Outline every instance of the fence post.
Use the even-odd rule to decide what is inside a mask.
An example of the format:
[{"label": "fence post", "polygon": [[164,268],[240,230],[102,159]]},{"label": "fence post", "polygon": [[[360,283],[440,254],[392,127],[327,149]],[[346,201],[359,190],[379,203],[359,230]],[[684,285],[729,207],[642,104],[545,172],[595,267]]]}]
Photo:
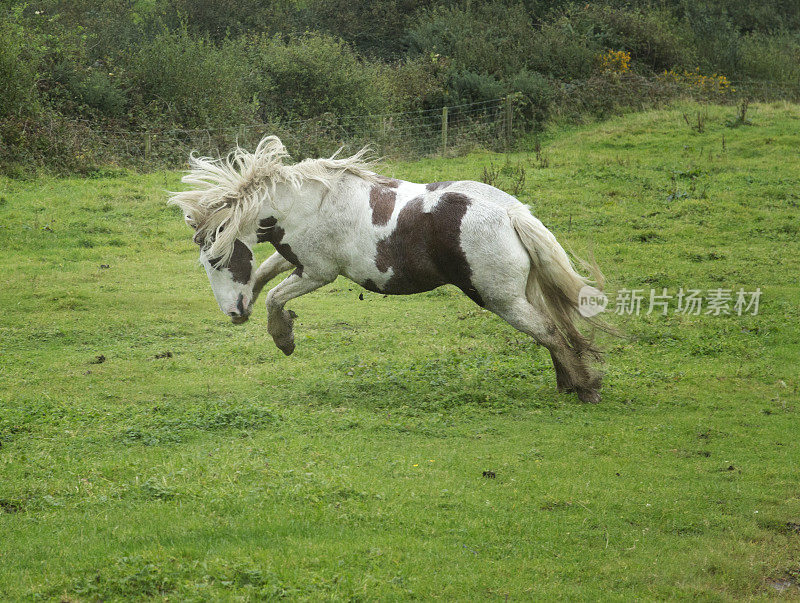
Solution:
[{"label": "fence post", "polygon": [[144,135],[144,155],[145,159],[149,159],[151,153],[152,135],[147,131]]},{"label": "fence post", "polygon": [[442,110],[442,156],[446,155],[447,149],[448,123],[448,108],[446,105]]},{"label": "fence post", "polygon": [[513,98],[509,95],[506,99],[505,116],[505,120],[506,130],[505,134],[506,138],[506,145],[509,151],[511,147],[513,127]]}]

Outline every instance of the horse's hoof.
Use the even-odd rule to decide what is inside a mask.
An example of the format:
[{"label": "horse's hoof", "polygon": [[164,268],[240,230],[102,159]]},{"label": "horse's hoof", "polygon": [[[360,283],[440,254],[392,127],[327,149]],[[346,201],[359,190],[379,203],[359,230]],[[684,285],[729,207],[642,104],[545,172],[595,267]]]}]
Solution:
[{"label": "horse's hoof", "polygon": [[599,391],[594,389],[581,388],[577,388],[577,394],[580,401],[586,403],[596,404],[601,401],[601,397]]}]

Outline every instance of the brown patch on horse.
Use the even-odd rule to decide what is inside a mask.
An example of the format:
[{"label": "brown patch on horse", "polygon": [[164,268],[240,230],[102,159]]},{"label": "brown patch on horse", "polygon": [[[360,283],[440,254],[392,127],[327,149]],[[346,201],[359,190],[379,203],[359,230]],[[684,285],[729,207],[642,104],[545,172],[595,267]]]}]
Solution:
[{"label": "brown patch on horse", "polygon": [[383,178],[380,180],[380,184],[386,187],[391,188],[398,188],[402,181],[392,178]]},{"label": "brown patch on horse", "polygon": [[378,185],[373,185],[370,190],[370,198],[369,203],[372,210],[372,225],[383,226],[388,223],[394,210],[396,196],[396,192],[384,186]]},{"label": "brown patch on horse", "polygon": [[434,182],[426,184],[426,190],[431,191],[435,191],[443,189],[448,187],[454,183],[454,181],[444,181],[440,182]]},{"label": "brown patch on horse", "polygon": [[259,243],[268,242],[272,244],[277,252],[288,261],[297,267],[294,273],[302,277],[303,267],[296,255],[288,244],[282,242],[285,231],[277,225],[277,220],[273,217],[269,217],[264,219],[260,220],[257,232],[257,239]]},{"label": "brown patch on horse", "polygon": [[362,287],[370,291],[378,293],[383,293],[383,290],[378,287],[374,281],[370,279],[367,279],[360,283]]},{"label": "brown patch on horse", "polygon": [[[250,249],[242,242],[238,239],[234,240],[233,250],[227,268],[231,273],[233,280],[240,283],[245,284],[249,282],[252,272],[253,255]],[[219,265],[221,258],[209,259],[209,264],[215,269],[222,269]]]},{"label": "brown patch on horse", "polygon": [[274,228],[277,222],[276,218],[272,217],[260,219],[257,231],[257,241],[260,243],[270,241],[270,239],[274,234]]},{"label": "brown patch on horse", "polygon": [[376,266],[382,273],[392,268],[393,274],[380,292],[390,294],[411,294],[430,290],[445,284],[454,284],[479,305],[483,306],[483,300],[471,281],[472,272],[460,243],[461,222],[471,202],[467,196],[457,193],[445,193],[430,212],[423,212],[423,197],[417,197],[408,202],[399,213],[396,228],[389,236],[377,243]]}]

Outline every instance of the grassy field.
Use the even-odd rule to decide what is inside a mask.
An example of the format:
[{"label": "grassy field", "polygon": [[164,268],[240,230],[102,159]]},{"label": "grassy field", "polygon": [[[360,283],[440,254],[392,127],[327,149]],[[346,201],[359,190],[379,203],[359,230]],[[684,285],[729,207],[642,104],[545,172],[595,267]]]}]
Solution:
[{"label": "grassy field", "polygon": [[[0,599],[105,600],[129,599],[244,600],[285,596],[300,599],[631,599],[800,597],[800,107],[780,104],[750,106],[750,124],[733,127],[733,108],[685,106],[551,132],[541,154],[485,155],[387,165],[386,173],[411,180],[476,179],[494,162],[501,187],[512,188],[524,168],[526,185],[519,195],[563,242],[582,253],[592,244],[612,298],[619,289],[738,289],[763,291],[758,315],[610,315],[626,337],[601,339],[608,353],[602,404],[582,405],[573,396],[557,394],[549,354],[451,288],[398,299],[370,293],[344,279],[288,305],[297,313],[297,352],[287,359],[267,336],[263,306],[245,326],[232,326],[217,308],[184,223],[162,191],[179,187],[179,173],[110,173],[94,179],[0,180],[0,595]],[[695,124],[697,110],[708,112],[703,133],[689,128],[681,113]]]}]

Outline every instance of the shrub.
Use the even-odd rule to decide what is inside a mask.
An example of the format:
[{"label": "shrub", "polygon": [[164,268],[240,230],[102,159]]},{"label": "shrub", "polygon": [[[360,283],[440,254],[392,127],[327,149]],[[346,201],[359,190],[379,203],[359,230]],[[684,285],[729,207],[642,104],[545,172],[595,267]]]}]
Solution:
[{"label": "shrub", "polygon": [[445,104],[446,92],[442,79],[442,75],[447,69],[446,62],[441,61],[439,57],[419,56],[398,62],[385,68],[385,75],[389,88],[389,97],[394,100],[393,104],[394,108],[406,111],[440,107]]},{"label": "shrub", "polygon": [[604,72],[593,75],[587,79],[562,84],[557,91],[556,105],[560,114],[579,121],[587,115],[603,118],[629,110],[641,110],[673,99],[682,91],[664,78],[650,78],[631,72],[622,74]]},{"label": "shrub", "polygon": [[126,108],[127,100],[125,92],[110,68],[98,63],[96,67],[86,67],[78,61],[62,59],[49,67],[42,83],[46,85],[48,99],[51,106],[66,115],[80,115],[90,117],[116,117],[121,115]]},{"label": "shrub", "polygon": [[454,70],[449,73],[447,78],[448,98],[447,103],[452,104],[463,104],[491,100],[502,97],[506,94],[507,88],[506,84],[493,76],[469,71]]},{"label": "shrub", "polygon": [[414,16],[420,8],[430,4],[424,0],[373,0],[369,2],[354,2],[350,0],[316,0],[307,4],[305,15],[308,26],[312,29],[342,38],[366,55],[387,59],[399,57],[406,48],[405,33]]},{"label": "shrub", "polygon": [[687,13],[686,20],[690,24],[693,35],[692,45],[697,49],[697,62],[703,71],[709,72],[714,71],[725,73],[738,73],[741,54],[740,50],[741,36],[724,11],[714,11],[708,5],[701,3],[687,3],[686,9]]},{"label": "shrub", "polygon": [[723,96],[731,92],[735,91],[731,86],[730,82],[726,76],[716,74],[706,75],[701,73],[699,67],[692,71],[684,70],[681,72],[674,70],[665,71],[662,76],[666,81],[683,85],[691,92],[699,93],[704,98]]},{"label": "shrub", "polygon": [[142,46],[132,58],[129,68],[134,95],[138,96],[137,103],[144,108],[148,121],[158,123],[174,123],[189,127],[215,127],[239,124],[252,119],[254,108],[247,89],[248,68],[240,44],[230,43],[218,47],[203,38],[192,37],[184,28],[176,32],[163,32],[149,44]]},{"label": "shrub", "polygon": [[624,74],[630,72],[630,62],[631,58],[630,53],[623,51],[608,50],[597,56],[599,71],[606,73]]},{"label": "shrub", "polygon": [[556,92],[552,82],[539,73],[524,70],[509,80],[508,87],[509,92],[518,93],[519,98],[518,109],[522,117],[526,120],[541,123],[550,115],[556,96]]},{"label": "shrub", "polygon": [[636,8],[616,7],[601,3],[588,3],[574,6],[566,11],[565,16],[576,35],[586,40],[588,44],[598,45],[603,48],[611,48],[628,52],[632,60],[655,71],[660,71],[676,66],[688,66],[696,60],[687,41],[692,35],[668,11],[651,7],[647,8]]},{"label": "shrub", "polygon": [[113,74],[104,70],[91,70],[82,80],[76,82],[76,97],[87,106],[107,116],[117,117],[124,112],[127,100],[124,92],[119,85],[113,78]]},{"label": "shrub", "polygon": [[267,120],[272,117],[293,118],[316,117],[328,111],[340,117],[384,112],[392,108],[392,99],[388,98],[389,83],[382,70],[376,65],[362,59],[345,43],[325,35],[311,34],[285,41],[279,37],[260,37],[249,46],[249,61],[253,76],[250,81],[251,91],[259,101],[263,119]]},{"label": "shrub", "polygon": [[458,72],[467,72],[482,75],[489,75],[499,78],[513,74],[523,68],[530,53],[529,42],[533,33],[532,24],[522,5],[507,5],[501,2],[479,3],[476,8],[440,7],[420,13],[416,24],[409,31],[407,37],[411,52],[425,56],[438,55],[447,59]]},{"label": "shrub", "polygon": [[173,29],[179,29],[184,26],[193,34],[219,42],[245,34],[270,33],[291,31],[295,25],[295,5],[289,0],[272,0],[268,3],[261,0],[161,0],[164,21]]},{"label": "shrub", "polygon": [[590,76],[594,65],[595,57],[602,49],[593,38],[578,36],[566,16],[562,16],[549,22],[542,24],[532,35],[528,43],[528,49],[526,59],[526,65],[529,70],[545,74],[557,79],[582,79]]},{"label": "shrub", "polygon": [[762,34],[752,34],[742,39],[741,48],[740,74],[748,78],[760,79],[789,84],[795,87],[800,80],[800,35],[785,34],[770,36]]},{"label": "shrub", "polygon": [[671,4],[681,19],[695,25],[699,14],[705,14],[714,20],[729,23],[732,30],[738,33],[750,32],[767,33],[777,32],[784,28],[791,30],[800,28],[800,4],[794,0],[762,0],[755,2],[748,0],[705,0],[701,2],[687,2],[683,0],[667,0],[666,4]]},{"label": "shrub", "polygon": [[30,113],[36,107],[37,101],[37,66],[39,58],[39,54],[36,48],[28,42],[29,38],[11,19],[0,21],[0,118]]}]

